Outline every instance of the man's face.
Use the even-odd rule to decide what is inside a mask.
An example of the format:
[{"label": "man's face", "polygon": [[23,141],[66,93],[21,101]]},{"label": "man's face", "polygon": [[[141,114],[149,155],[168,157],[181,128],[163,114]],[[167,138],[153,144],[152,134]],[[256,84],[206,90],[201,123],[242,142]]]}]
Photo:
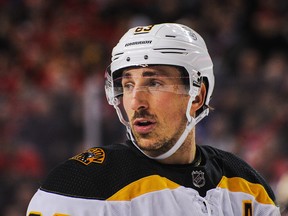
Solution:
[{"label": "man's face", "polygon": [[186,112],[189,96],[181,79],[179,70],[177,68],[170,66],[155,66],[151,67],[142,67],[126,69],[122,75],[123,99],[123,104],[129,120],[133,134],[139,147],[151,156],[157,156],[166,152],[175,144],[185,129],[187,121],[186,116]]}]

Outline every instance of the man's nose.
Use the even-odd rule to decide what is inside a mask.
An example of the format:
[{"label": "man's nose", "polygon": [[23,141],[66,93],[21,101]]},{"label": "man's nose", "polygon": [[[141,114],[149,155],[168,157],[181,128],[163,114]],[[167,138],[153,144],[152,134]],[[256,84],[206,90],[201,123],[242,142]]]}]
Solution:
[{"label": "man's nose", "polygon": [[131,101],[131,108],[136,111],[137,110],[143,109],[147,109],[149,107],[148,104],[148,97],[149,97],[147,93],[148,93],[147,88],[142,86],[135,88],[133,90]]}]

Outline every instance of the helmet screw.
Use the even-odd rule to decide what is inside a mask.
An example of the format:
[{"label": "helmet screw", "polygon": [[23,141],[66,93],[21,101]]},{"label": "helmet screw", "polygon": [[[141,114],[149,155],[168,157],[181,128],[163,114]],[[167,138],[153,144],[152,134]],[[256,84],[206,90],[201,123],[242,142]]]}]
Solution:
[{"label": "helmet screw", "polygon": [[127,56],[126,61],[130,61],[130,57],[128,57]]},{"label": "helmet screw", "polygon": [[144,55],[144,59],[147,60],[148,59],[148,55]]}]

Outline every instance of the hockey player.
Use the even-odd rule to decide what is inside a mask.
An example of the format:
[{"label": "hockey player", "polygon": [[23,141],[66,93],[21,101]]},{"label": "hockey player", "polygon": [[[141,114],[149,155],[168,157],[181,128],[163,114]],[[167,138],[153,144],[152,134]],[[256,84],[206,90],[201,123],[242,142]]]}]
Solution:
[{"label": "hockey player", "polygon": [[209,105],[214,85],[213,65],[204,41],[200,35],[188,27],[180,24],[165,23],[149,26],[132,28],[123,36],[112,52],[112,61],[106,73],[106,83],[105,87],[108,103],[115,108],[121,122],[125,125],[129,140],[124,144],[117,144],[92,148],[70,159],[53,170],[33,197],[27,211],[27,216],[146,216],[193,216],[211,215],[224,216],[280,216],[279,208],[275,205],[275,198],[271,189],[264,179],[252,168],[246,163],[232,154],[209,146],[198,146],[195,142],[195,125],[209,113]]}]

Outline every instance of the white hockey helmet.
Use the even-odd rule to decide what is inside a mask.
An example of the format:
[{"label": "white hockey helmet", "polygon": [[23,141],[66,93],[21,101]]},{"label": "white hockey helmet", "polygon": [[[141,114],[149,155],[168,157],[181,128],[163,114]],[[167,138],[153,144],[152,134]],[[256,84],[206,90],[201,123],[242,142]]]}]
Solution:
[{"label": "white hockey helmet", "polygon": [[[109,104],[114,106],[121,122],[126,126],[128,133],[133,142],[133,136],[128,122],[124,119],[118,106],[120,103],[119,97],[123,94],[118,89],[114,81],[119,72],[128,67],[137,66],[162,65],[167,65],[183,67],[187,72],[189,76],[190,86],[189,92],[190,98],[187,108],[186,116],[187,118],[187,133],[189,133],[196,123],[206,116],[210,112],[208,107],[214,86],[213,64],[204,41],[202,37],[196,32],[185,25],[172,23],[161,24],[135,27],[130,29],[120,40],[114,48],[112,52],[111,64],[108,68],[105,75],[106,79],[105,88],[107,99]],[[196,118],[190,116],[190,109],[195,98],[199,92],[199,81],[205,79],[207,92],[203,108],[197,114]],[[184,141],[188,134],[185,134],[175,147],[176,151]],[[168,158],[174,150],[167,154],[156,158],[158,159]]]}]

